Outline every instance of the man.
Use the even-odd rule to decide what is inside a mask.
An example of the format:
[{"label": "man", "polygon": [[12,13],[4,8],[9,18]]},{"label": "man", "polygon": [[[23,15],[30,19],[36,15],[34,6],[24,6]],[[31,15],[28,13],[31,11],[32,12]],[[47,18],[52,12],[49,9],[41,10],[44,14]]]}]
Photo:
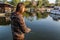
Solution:
[{"label": "man", "polygon": [[18,3],[17,8],[16,6],[16,11],[15,12],[11,14],[11,25],[13,37],[13,40],[24,40],[24,34],[26,33],[28,33],[32,30],[30,29],[27,27],[26,28],[25,22],[23,18],[23,12],[25,11],[25,7],[23,3]]}]

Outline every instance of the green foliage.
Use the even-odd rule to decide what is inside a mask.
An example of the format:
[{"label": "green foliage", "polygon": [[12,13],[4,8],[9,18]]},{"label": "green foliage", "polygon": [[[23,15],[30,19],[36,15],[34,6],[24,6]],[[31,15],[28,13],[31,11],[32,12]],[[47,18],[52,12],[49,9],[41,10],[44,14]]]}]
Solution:
[{"label": "green foliage", "polygon": [[37,5],[39,7],[45,6],[49,6],[49,1],[47,0],[38,0]]},{"label": "green foliage", "polygon": [[9,4],[14,5],[16,5],[12,2],[13,1],[9,2]]},{"label": "green foliage", "polygon": [[42,6],[42,0],[41,0],[37,2],[37,6],[40,7]]},{"label": "green foliage", "polygon": [[35,8],[37,6],[33,6],[32,2],[30,1],[25,1],[24,3],[26,7],[31,8]]},{"label": "green foliage", "polygon": [[58,3],[54,5],[59,6],[60,6],[60,3]]},{"label": "green foliage", "polygon": [[30,7],[30,3],[32,2],[29,1],[25,1],[24,3],[26,7]]},{"label": "green foliage", "polygon": [[60,6],[60,0],[56,0],[56,4],[54,5],[59,6]]},{"label": "green foliage", "polygon": [[25,5],[29,5],[30,3],[30,1],[25,1],[24,3]]},{"label": "green foliage", "polygon": [[41,13],[39,12],[35,15],[37,15],[37,20],[41,19],[42,17]]},{"label": "green foliage", "polygon": [[11,4],[15,6],[21,1],[19,0],[12,0]]},{"label": "green foliage", "polygon": [[49,14],[45,12],[43,13],[38,12],[37,14],[36,12],[37,20],[38,20],[42,18],[46,18],[48,15]]},{"label": "green foliage", "polygon": [[43,4],[42,2],[42,6],[48,6],[49,5],[49,1],[47,0],[42,0]]},{"label": "green foliage", "polygon": [[0,17],[0,25],[6,25],[10,24],[10,21],[6,21],[6,18],[4,17]]},{"label": "green foliage", "polygon": [[46,18],[48,15],[49,14],[45,12],[42,14],[42,18]]},{"label": "green foliage", "polygon": [[24,15],[27,19],[29,17],[29,13],[24,12],[23,17]]},{"label": "green foliage", "polygon": [[[26,7],[37,7],[48,6],[49,5],[49,1],[47,0],[38,0],[37,3],[37,5],[35,6],[33,6],[32,1],[25,1],[24,3]],[[16,3],[18,3],[22,0],[13,0],[9,3],[15,6],[18,4]]]}]

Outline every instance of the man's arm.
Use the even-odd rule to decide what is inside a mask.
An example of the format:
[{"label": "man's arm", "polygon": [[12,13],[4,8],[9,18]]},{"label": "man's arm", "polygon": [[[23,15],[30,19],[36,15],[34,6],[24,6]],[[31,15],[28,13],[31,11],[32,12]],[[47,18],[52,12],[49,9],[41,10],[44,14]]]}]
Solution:
[{"label": "man's arm", "polygon": [[26,25],[23,17],[21,16],[19,16],[19,21],[20,19],[19,23],[20,21],[20,25],[24,33],[28,33],[32,30],[30,29],[26,26]]}]

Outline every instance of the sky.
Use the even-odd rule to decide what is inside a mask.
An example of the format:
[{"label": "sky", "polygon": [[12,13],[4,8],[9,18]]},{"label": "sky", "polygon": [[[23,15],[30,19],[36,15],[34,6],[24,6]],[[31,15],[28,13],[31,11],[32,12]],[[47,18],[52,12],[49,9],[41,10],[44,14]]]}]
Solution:
[{"label": "sky", "polygon": [[49,0],[50,3],[55,3],[56,0]]},{"label": "sky", "polygon": [[[55,3],[56,0],[47,0],[51,3]],[[7,0],[10,1],[12,0]]]}]

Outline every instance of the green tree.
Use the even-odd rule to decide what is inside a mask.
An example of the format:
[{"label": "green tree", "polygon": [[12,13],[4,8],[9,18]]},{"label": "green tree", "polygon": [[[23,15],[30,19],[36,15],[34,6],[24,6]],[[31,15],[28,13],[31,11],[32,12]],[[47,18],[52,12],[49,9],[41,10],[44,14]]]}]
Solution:
[{"label": "green tree", "polygon": [[60,6],[60,0],[56,0],[56,6]]},{"label": "green tree", "polygon": [[30,1],[26,1],[24,2],[25,6],[28,6],[30,3]]},{"label": "green tree", "polygon": [[43,6],[42,5],[42,0],[38,0],[37,5],[39,7]]},{"label": "green tree", "polygon": [[12,0],[11,3],[12,5],[16,6],[21,0]]},{"label": "green tree", "polygon": [[47,0],[42,0],[43,4],[42,2],[42,6],[48,6],[49,5],[49,1]]}]

